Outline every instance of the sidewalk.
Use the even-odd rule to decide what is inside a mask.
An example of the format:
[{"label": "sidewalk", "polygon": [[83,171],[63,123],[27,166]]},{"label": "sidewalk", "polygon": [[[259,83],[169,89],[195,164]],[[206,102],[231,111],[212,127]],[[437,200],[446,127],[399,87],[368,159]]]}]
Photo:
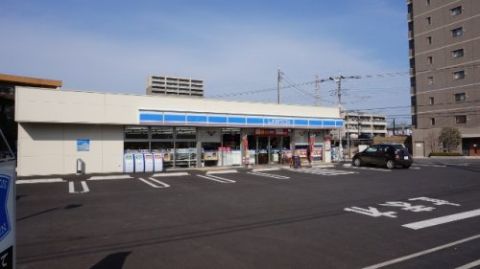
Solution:
[{"label": "sidewalk", "polygon": [[415,157],[413,158],[420,159],[473,159],[480,160],[480,156],[432,156],[430,157]]}]

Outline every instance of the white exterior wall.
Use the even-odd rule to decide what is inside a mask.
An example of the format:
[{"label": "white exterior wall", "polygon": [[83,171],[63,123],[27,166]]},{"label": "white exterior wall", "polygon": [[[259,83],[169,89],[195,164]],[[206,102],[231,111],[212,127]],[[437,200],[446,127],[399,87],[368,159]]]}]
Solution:
[{"label": "white exterior wall", "polygon": [[77,123],[134,125],[139,123],[139,109],[187,112],[186,111],[218,113],[249,114],[277,116],[327,118],[339,118],[339,108],[292,105],[284,105],[260,103],[236,102],[184,97],[150,96],[140,96],[119,94],[63,91],[22,87],[16,87],[15,118],[17,122]]},{"label": "white exterior wall", "polygon": [[[18,157],[17,172],[18,176],[44,175],[59,174],[72,174],[76,172],[76,161],[79,157],[86,163],[86,173],[95,173],[122,172],[123,166],[123,126],[87,125],[23,123],[19,124],[18,133]],[[90,139],[90,150],[87,152],[77,152],[77,139]]]}]

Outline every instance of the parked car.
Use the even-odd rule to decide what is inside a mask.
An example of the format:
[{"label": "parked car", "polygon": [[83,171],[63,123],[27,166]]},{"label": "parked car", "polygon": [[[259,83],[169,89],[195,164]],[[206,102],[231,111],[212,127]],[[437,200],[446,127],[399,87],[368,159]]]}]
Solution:
[{"label": "parked car", "polygon": [[412,157],[409,153],[407,148],[401,144],[376,144],[378,145],[373,145],[365,149],[365,150],[354,155],[352,162],[353,165],[358,167],[364,165],[370,165],[385,166],[389,169],[393,169],[397,166],[401,166],[404,168],[408,168],[412,165],[413,161]]}]

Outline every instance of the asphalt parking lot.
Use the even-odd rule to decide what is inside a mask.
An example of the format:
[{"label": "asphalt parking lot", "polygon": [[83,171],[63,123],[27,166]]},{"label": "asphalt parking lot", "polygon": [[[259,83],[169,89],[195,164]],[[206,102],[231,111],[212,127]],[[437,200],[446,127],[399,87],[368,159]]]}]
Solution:
[{"label": "asphalt parking lot", "polygon": [[202,170],[160,175],[137,175],[133,177],[81,178],[51,178],[48,183],[32,181],[17,185],[17,254],[18,268],[301,268],[471,268],[480,265],[480,160],[432,161],[417,161],[411,169],[352,168],[348,167],[324,168],[308,168],[297,170],[240,170],[208,173]]}]

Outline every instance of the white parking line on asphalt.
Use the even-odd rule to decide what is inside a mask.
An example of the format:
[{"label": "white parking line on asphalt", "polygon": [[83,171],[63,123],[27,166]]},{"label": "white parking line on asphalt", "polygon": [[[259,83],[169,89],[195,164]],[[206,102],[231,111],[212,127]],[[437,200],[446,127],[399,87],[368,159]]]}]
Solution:
[{"label": "white parking line on asphalt", "polygon": [[302,173],[312,174],[316,175],[333,176],[342,175],[346,175],[358,173],[358,172],[349,171],[333,169],[321,168],[300,168],[296,169],[292,168],[283,168],[286,170]]},{"label": "white parking line on asphalt", "polygon": [[214,181],[222,183],[236,183],[236,181],[216,176],[210,175],[205,176],[201,175],[196,175],[199,177]]},{"label": "white parking line on asphalt", "polygon": [[152,177],[168,177],[183,176],[187,176],[190,174],[187,172],[173,172],[171,173],[157,173],[152,175]]},{"label": "white parking line on asphalt", "polygon": [[391,260],[380,263],[366,267],[362,268],[365,269],[376,269],[380,268],[401,262],[421,256],[428,254],[448,248],[457,245],[471,241],[480,238],[480,234],[479,234],[466,238],[453,242],[443,245],[412,254]]},{"label": "white parking line on asphalt", "polygon": [[234,169],[229,169],[231,170],[221,170],[215,171],[217,170],[211,171],[207,171],[206,173],[207,175],[218,174],[226,174],[237,173],[238,171]]},{"label": "white parking line on asphalt", "polygon": [[81,181],[81,184],[83,188],[83,192],[82,190],[81,193],[85,193],[90,191],[88,186],[86,182],[87,181]]},{"label": "white parking line on asphalt", "polygon": [[73,194],[77,194],[88,193],[90,190],[86,182],[87,181],[81,181],[80,184],[82,186],[82,190],[80,191],[75,191],[74,182],[75,181],[69,181],[69,193]]},{"label": "white parking line on asphalt", "polygon": [[260,176],[272,178],[279,179],[290,179],[290,177],[281,175],[270,174],[266,173],[258,172],[247,172],[247,174],[250,174]]},{"label": "white parking line on asphalt", "polygon": [[252,172],[260,172],[275,171],[279,171],[280,169],[281,168],[272,167],[270,168],[260,168],[252,169]]},{"label": "white parking line on asphalt", "polygon": [[148,179],[160,185],[161,186],[163,186],[163,188],[167,188],[171,186],[170,185],[162,181],[155,179],[151,177],[148,178]]},{"label": "white parking line on asphalt", "polygon": [[[137,178],[141,181],[154,188],[166,188],[170,187],[170,185],[161,181],[155,179],[150,177],[150,178],[147,180],[143,178]],[[155,183],[150,182],[152,181],[155,182]],[[160,185],[157,185],[158,183]],[[157,184],[155,184],[156,182]]]},{"label": "white parking line on asphalt", "polygon": [[16,180],[16,184],[27,184],[44,183],[51,183],[62,182],[66,182],[61,178],[50,178],[48,179],[30,179],[20,180]]},{"label": "white parking line on asphalt", "polygon": [[74,182],[73,181],[69,181],[69,193],[75,193],[74,186]]},{"label": "white parking line on asphalt", "polygon": [[470,269],[480,265],[480,259],[475,261],[474,261],[459,267],[455,268],[456,269]]},{"label": "white parking line on asphalt", "polygon": [[131,179],[132,177],[128,175],[113,175],[111,176],[93,176],[87,179],[88,180],[107,180],[124,179]]},{"label": "white parking line on asphalt", "polygon": [[417,230],[429,227],[447,223],[465,219],[480,216],[480,209],[475,209],[477,210],[473,210],[454,214],[436,218],[421,221],[402,225],[402,227],[411,228],[409,229]]}]

